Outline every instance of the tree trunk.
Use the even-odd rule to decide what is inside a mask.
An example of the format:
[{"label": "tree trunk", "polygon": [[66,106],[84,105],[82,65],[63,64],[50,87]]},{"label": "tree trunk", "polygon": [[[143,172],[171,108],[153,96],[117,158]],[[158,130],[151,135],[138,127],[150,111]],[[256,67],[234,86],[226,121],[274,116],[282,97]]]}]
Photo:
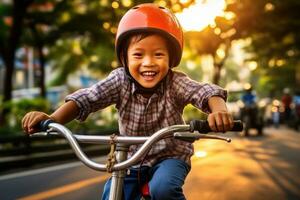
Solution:
[{"label": "tree trunk", "polygon": [[38,83],[39,81],[40,92],[41,90],[40,96],[44,98],[46,97],[45,80],[45,57],[43,52],[44,42],[44,41],[37,29],[35,24],[32,20],[29,24],[30,27],[34,38],[34,44],[37,49],[38,53],[39,62],[40,66],[40,77]]},{"label": "tree trunk", "polygon": [[[219,85],[220,80],[221,76],[221,72],[222,68],[224,65],[226,60],[229,55],[229,51],[231,47],[231,41],[230,39],[226,39],[224,45],[225,43],[225,54],[224,58],[218,58],[216,53],[215,53],[212,55],[214,64],[213,81],[214,84]],[[218,61],[219,59],[219,63]]]},{"label": "tree trunk", "polygon": [[40,66],[40,70],[41,74],[40,75],[39,84],[41,92],[41,97],[45,98],[46,96],[45,79],[45,57],[43,53],[43,45],[39,42],[38,46],[37,44],[39,59]]},{"label": "tree trunk", "polygon": [[[15,52],[19,43],[20,38],[22,29],[22,24],[26,9],[31,2],[32,4],[32,0],[14,0],[13,3],[13,11],[12,16],[13,20],[12,27],[11,27],[8,39],[4,41],[1,41],[2,47],[0,47],[1,49],[1,54],[2,54],[5,66],[4,89],[3,99],[3,103],[10,101],[12,98],[12,93],[13,85],[12,81],[14,70]],[[4,125],[6,122],[6,116],[10,111],[10,109],[6,107],[1,110],[0,111],[0,125]]]},{"label": "tree trunk", "polygon": [[296,68],[296,75],[295,73],[296,78],[295,76],[296,82],[296,88],[300,88],[300,62],[297,62],[296,65],[297,65]]},{"label": "tree trunk", "polygon": [[213,79],[213,83],[217,85],[219,85],[221,74],[222,65],[219,63],[214,63]]}]

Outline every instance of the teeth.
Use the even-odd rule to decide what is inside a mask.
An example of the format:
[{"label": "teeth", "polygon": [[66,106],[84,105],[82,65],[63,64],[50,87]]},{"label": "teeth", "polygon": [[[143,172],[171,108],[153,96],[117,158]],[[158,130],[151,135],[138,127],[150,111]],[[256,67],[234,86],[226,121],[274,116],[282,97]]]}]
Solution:
[{"label": "teeth", "polygon": [[151,71],[148,71],[140,73],[145,76],[152,76],[156,75],[156,72]]}]

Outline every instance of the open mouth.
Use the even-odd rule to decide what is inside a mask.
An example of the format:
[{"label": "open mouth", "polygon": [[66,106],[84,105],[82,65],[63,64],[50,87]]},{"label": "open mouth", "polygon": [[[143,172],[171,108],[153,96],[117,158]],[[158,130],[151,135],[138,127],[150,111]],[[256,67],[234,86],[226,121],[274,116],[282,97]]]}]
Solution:
[{"label": "open mouth", "polygon": [[151,71],[145,71],[140,73],[142,74],[140,75],[145,76],[154,76],[158,73],[157,72]]},{"label": "open mouth", "polygon": [[158,74],[158,72],[152,71],[146,71],[139,73],[144,77],[153,77]]},{"label": "open mouth", "polygon": [[153,80],[158,73],[159,72],[151,71],[145,71],[140,73],[142,77],[146,80],[150,81]]}]

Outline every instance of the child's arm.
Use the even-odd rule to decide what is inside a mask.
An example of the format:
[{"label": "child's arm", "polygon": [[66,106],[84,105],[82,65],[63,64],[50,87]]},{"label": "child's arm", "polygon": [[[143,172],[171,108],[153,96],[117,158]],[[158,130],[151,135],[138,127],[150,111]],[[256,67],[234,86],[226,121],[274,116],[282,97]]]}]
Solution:
[{"label": "child's arm", "polygon": [[225,132],[231,130],[231,129],[233,126],[233,119],[232,115],[228,112],[225,101],[224,102],[223,98],[216,96],[212,96],[208,101],[209,109],[210,107],[211,112],[208,116],[208,122],[211,129],[216,132]]},{"label": "child's arm", "polygon": [[59,123],[64,124],[71,121],[71,120],[75,119],[79,112],[79,108],[78,107],[74,101],[69,101],[65,103],[60,107],[53,113],[50,115],[45,114],[47,113],[37,111],[33,111],[28,113],[23,117],[22,122],[22,127],[24,131],[28,134],[31,134],[37,131],[36,126],[38,123],[44,120],[51,119],[56,122]]}]

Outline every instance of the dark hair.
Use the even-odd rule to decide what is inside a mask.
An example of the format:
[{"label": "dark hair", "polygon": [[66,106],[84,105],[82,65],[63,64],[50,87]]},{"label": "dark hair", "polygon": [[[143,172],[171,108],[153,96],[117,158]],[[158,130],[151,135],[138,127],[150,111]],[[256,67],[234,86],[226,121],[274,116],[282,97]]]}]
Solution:
[{"label": "dark hair", "polygon": [[[121,49],[120,56],[120,61],[122,66],[127,68],[128,62],[127,57],[128,49],[133,37],[137,38],[135,39],[136,42],[140,41],[145,38],[150,36],[159,34],[155,32],[151,32],[147,31],[149,32],[143,32],[141,33],[128,35],[127,39],[124,39],[122,43],[120,45],[120,51]],[[166,38],[163,35],[162,37],[166,40],[168,53],[169,55],[169,66],[170,68],[173,67],[174,63],[174,56],[172,52],[173,46],[171,42]]]}]

